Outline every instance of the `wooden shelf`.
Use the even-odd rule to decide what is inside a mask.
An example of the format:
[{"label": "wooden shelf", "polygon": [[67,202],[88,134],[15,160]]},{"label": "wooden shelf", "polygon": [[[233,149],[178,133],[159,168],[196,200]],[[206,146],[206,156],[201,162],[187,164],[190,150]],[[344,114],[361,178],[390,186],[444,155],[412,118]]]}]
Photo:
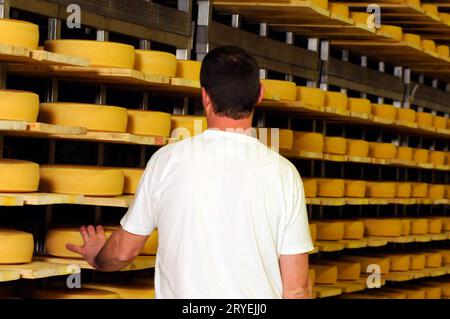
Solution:
[{"label": "wooden shelf", "polygon": [[0,195],[0,206],[8,207],[9,206],[23,206],[24,204],[24,199],[18,196],[14,196]]},{"label": "wooden shelf", "polygon": [[332,285],[327,286],[323,285],[314,285],[313,287],[313,291],[315,295],[315,298],[319,299],[324,298],[337,296],[342,294],[342,288],[333,287]]},{"label": "wooden shelf", "polygon": [[54,139],[75,140],[83,141],[96,142],[102,142],[120,144],[147,145],[148,146],[162,146],[167,144],[167,138],[159,136],[150,136],[136,135],[128,133],[102,132],[97,132],[89,131],[85,134],[79,135],[53,134],[50,137]]},{"label": "wooden shelf", "polygon": [[12,265],[0,265],[0,270],[12,271],[19,274],[20,278],[27,279],[36,279],[73,274],[73,272],[68,265],[46,262],[38,261],[34,261],[28,264]]},{"label": "wooden shelf", "polygon": [[48,137],[56,134],[75,135],[86,134],[87,131],[86,128],[66,126],[55,125],[43,123],[36,122],[16,121],[0,120],[0,134],[18,136],[41,137]]},{"label": "wooden shelf", "polygon": [[0,193],[0,197],[7,197],[7,203],[11,203],[8,201],[20,203],[17,205],[4,205],[7,206],[40,205],[66,204],[83,204],[83,196],[81,195],[55,194],[51,193]]},{"label": "wooden shelf", "polygon": [[102,197],[84,196],[79,204],[85,205],[98,206],[113,207],[117,207],[128,208],[134,200],[134,196],[132,195],[121,195],[123,196],[109,197]]},{"label": "wooden shelf", "polygon": [[[47,256],[41,257],[34,257],[34,259],[44,262],[62,265],[78,265],[81,269],[85,269],[94,270],[94,268],[88,264],[85,260],[81,259],[73,258],[62,258]],[[155,267],[156,260],[156,256],[137,256],[131,263],[120,271],[134,271],[139,270],[150,269]]]},{"label": "wooden shelf", "polygon": [[0,284],[1,282],[5,282],[14,281],[20,279],[20,275],[18,272],[11,270],[0,270]]}]

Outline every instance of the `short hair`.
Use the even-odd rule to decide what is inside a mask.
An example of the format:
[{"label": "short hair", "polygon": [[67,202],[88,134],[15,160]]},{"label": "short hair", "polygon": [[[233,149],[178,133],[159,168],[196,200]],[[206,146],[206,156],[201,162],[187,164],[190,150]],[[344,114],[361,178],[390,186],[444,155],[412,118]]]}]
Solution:
[{"label": "short hair", "polygon": [[258,100],[261,86],[259,76],[259,68],[254,57],[242,49],[234,46],[221,46],[210,51],[204,58],[201,69],[201,86],[206,90],[212,101],[214,113],[237,120],[250,116]]}]

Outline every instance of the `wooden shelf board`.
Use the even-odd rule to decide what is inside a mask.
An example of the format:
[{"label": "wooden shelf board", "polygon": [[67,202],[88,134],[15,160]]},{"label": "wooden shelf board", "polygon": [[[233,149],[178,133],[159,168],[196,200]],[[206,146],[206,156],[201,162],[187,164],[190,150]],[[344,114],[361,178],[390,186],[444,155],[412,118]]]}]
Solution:
[{"label": "wooden shelf board", "polygon": [[85,205],[98,206],[115,207],[119,207],[128,208],[134,200],[134,196],[132,195],[121,195],[123,196],[109,197],[102,197],[84,196],[80,204]]},{"label": "wooden shelf board", "polygon": [[414,235],[414,241],[417,242],[430,242],[432,237],[433,236],[426,234],[422,235]]},{"label": "wooden shelf board", "polygon": [[342,290],[341,288],[333,287],[332,285],[328,286],[322,285],[314,285],[313,290],[316,295],[316,298],[320,299],[321,298],[331,297],[340,295],[342,294]]},{"label": "wooden shelf board", "polygon": [[10,196],[0,195],[0,206],[8,207],[9,206],[23,206],[24,204],[24,200],[22,197],[18,196]]},{"label": "wooden shelf board", "polygon": [[79,195],[60,194],[46,193],[41,193],[35,192],[37,193],[0,193],[0,196],[5,196],[9,198],[14,198],[20,202],[21,201],[26,205],[42,205],[65,204],[81,204],[83,200],[83,196]]},{"label": "wooden shelf board", "polygon": [[14,265],[0,265],[0,270],[9,270],[14,271],[20,275],[20,278],[27,279],[37,279],[50,277],[57,276],[68,275],[73,273],[70,268],[66,265],[55,263],[46,262],[38,261],[34,261],[28,264]]},{"label": "wooden shelf board", "polygon": [[90,141],[111,143],[124,144],[146,145],[153,146],[161,146],[167,144],[167,140],[165,137],[157,136],[148,136],[136,135],[128,133],[104,132],[97,132],[89,131],[85,134],[77,135],[54,134],[50,137],[57,139],[79,140],[84,141]]},{"label": "wooden shelf board", "polygon": [[[81,259],[73,258],[63,258],[47,256],[43,256],[41,257],[35,257],[35,259],[44,262],[57,264],[68,265],[78,265],[81,269],[85,269],[94,270],[94,268],[88,264],[85,260]],[[132,271],[148,269],[155,268],[156,256],[138,256],[128,265],[120,271]]]},{"label": "wooden shelf board", "polygon": [[20,275],[18,272],[11,270],[0,270],[0,284],[1,282],[5,282],[14,281],[20,279]]},{"label": "wooden shelf board", "polygon": [[366,284],[359,281],[342,281],[338,280],[337,283],[332,285],[334,287],[342,289],[342,292],[345,293],[351,293],[355,292],[364,291],[366,288]]},{"label": "wooden shelf board", "polygon": [[54,53],[48,51],[42,50],[32,50],[30,56],[31,59],[42,64],[50,65],[73,66],[81,66],[85,67],[89,66],[90,62],[89,60],[81,57],[77,57]]},{"label": "wooden shelf board", "polygon": [[0,120],[0,132],[1,134],[17,136],[42,137],[48,137],[54,134],[79,135],[86,133],[86,129],[80,127],[62,126],[36,122],[16,121]]},{"label": "wooden shelf board", "polygon": [[329,252],[340,251],[344,249],[344,244],[341,243],[337,241],[333,242],[334,241],[316,241],[315,243],[318,248],[320,252]]},{"label": "wooden shelf board", "polygon": [[431,240],[434,241],[438,241],[445,240],[449,238],[449,234],[447,233],[443,233],[441,234],[431,234],[430,237],[431,235]]}]

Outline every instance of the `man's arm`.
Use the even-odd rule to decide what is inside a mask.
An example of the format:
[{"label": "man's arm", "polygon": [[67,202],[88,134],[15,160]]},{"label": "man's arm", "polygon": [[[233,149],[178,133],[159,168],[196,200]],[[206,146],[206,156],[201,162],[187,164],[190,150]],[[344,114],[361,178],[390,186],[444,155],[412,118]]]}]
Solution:
[{"label": "man's arm", "polygon": [[312,299],[312,285],[309,277],[308,262],[308,256],[307,252],[302,254],[286,255],[281,255],[279,260],[282,280],[283,288],[283,299]]},{"label": "man's arm", "polygon": [[119,271],[133,261],[139,254],[146,242],[148,236],[135,235],[128,232],[121,228],[113,233],[106,242],[103,228],[100,225],[95,228],[93,226],[83,227],[79,230],[84,240],[84,246],[67,245],[68,249],[79,254],[92,266],[98,270],[106,272],[110,272]]}]

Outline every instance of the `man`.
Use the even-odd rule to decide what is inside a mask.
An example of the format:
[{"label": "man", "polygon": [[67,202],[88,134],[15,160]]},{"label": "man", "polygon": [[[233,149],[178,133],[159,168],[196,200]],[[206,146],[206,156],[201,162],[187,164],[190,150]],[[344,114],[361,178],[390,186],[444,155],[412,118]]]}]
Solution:
[{"label": "man", "polygon": [[209,128],[204,133],[161,148],[150,160],[139,186],[134,203],[121,221],[122,228],[114,233],[106,243],[102,227],[81,227],[81,233],[85,241],[84,247],[67,246],[81,255],[93,266],[102,271],[118,271],[137,256],[151,233],[158,227],[158,249],[155,276],[156,298],[311,298],[311,287],[308,275],[308,253],[313,247],[309,231],[303,187],[299,174],[291,163],[245,132],[251,128],[254,108],[263,98],[264,90],[259,81],[259,69],[254,58],[237,47],[220,47],[210,52],[204,59],[201,71],[202,101]]}]

